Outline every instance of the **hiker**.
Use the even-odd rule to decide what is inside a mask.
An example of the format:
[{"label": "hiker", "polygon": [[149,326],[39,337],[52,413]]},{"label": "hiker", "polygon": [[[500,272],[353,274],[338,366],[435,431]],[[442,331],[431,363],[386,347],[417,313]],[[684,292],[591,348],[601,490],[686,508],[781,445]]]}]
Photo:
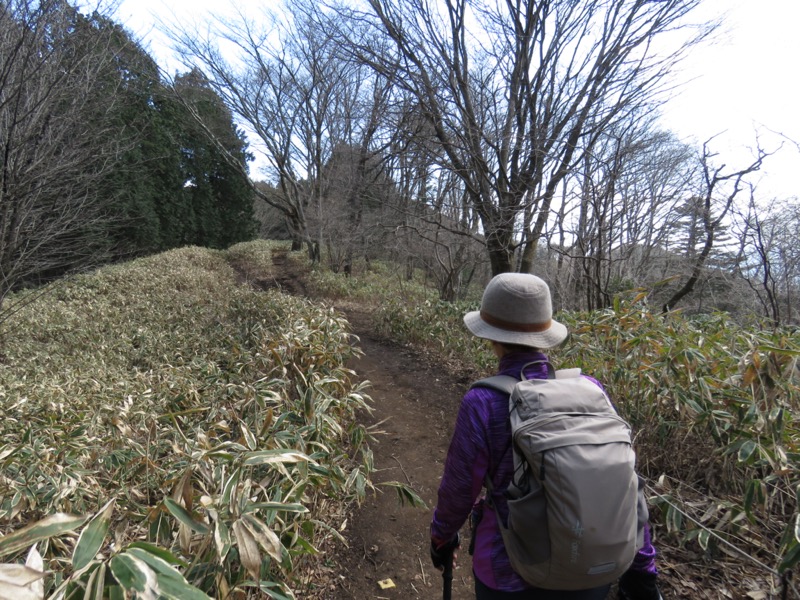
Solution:
[{"label": "hiker", "polygon": [[[448,564],[459,545],[458,529],[469,519],[473,527],[471,549],[477,600],[604,600],[612,584],[580,590],[552,590],[532,586],[513,570],[492,506],[496,508],[505,524],[509,508],[504,493],[510,486],[514,469],[509,412],[509,394],[489,387],[472,387],[463,397],[448,452],[431,526],[431,557],[435,567],[441,569]],[[532,274],[506,273],[494,277],[485,289],[480,310],[465,314],[464,323],[472,334],[490,341],[499,362],[498,374],[519,378],[523,368],[526,379],[548,379],[547,356],[541,351],[561,345],[569,335],[566,327],[552,319],[552,300],[546,282]],[[619,580],[619,600],[660,600],[655,562],[656,551],[651,542],[649,528],[645,523],[640,550],[636,553],[637,539],[631,544],[632,564]],[[488,499],[479,497],[487,483],[486,476],[492,489]],[[536,531],[530,531],[530,536],[543,535]],[[587,379],[602,389],[598,381]]]}]

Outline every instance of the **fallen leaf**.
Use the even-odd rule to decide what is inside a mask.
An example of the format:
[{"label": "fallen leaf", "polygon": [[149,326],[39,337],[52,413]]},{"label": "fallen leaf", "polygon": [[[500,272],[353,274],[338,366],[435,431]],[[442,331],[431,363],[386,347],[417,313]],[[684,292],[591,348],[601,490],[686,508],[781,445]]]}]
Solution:
[{"label": "fallen leaf", "polygon": [[378,586],[379,585],[381,589],[388,589],[395,588],[395,586],[394,582],[390,579],[386,579],[378,582]]}]

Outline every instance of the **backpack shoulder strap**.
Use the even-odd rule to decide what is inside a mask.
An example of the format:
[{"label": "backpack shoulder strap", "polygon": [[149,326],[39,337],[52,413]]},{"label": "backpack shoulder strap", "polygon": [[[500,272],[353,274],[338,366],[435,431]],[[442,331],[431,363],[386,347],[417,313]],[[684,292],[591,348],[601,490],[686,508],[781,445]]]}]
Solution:
[{"label": "backpack shoulder strap", "polygon": [[[493,389],[504,393],[510,396],[520,380],[512,376],[506,375],[496,375],[476,381],[472,384],[471,388],[481,387]],[[490,508],[494,509],[494,502],[492,498],[494,491],[490,474],[487,470],[484,481],[485,486],[488,492],[486,501]],[[512,444],[511,439],[502,453],[501,458],[511,448]]]},{"label": "backpack shoulder strap", "polygon": [[524,373],[525,368],[531,365],[542,363],[546,365],[547,369],[547,379],[557,379],[577,377],[581,374],[580,368],[564,369],[555,370],[549,361],[543,360],[537,360],[525,364],[520,371],[520,377],[516,378],[508,375],[496,375],[479,380],[473,383],[470,387],[485,387],[490,388],[504,392],[510,395],[517,383],[522,380],[526,380]]},{"label": "backpack shoulder strap", "polygon": [[510,395],[520,380],[508,375],[496,375],[491,377],[485,378],[475,382],[471,386],[471,388],[482,387],[493,389],[503,392]]}]

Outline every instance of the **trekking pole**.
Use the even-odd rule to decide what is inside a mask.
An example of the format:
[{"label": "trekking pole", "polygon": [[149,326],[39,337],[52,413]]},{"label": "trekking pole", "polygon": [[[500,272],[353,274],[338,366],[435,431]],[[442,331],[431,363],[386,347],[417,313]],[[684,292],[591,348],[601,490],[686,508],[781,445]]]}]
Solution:
[{"label": "trekking pole", "polygon": [[454,554],[451,550],[445,562],[442,576],[443,578],[443,600],[451,600],[452,589],[453,571]]}]

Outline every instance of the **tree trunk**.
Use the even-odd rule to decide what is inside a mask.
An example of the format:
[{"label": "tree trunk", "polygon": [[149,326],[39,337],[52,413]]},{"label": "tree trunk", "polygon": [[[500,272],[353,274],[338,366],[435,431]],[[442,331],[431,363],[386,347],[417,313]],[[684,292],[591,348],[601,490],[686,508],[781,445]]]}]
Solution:
[{"label": "tree trunk", "polygon": [[513,251],[512,240],[513,232],[502,229],[496,229],[487,236],[486,244],[491,266],[492,276],[507,272],[513,271]]}]

